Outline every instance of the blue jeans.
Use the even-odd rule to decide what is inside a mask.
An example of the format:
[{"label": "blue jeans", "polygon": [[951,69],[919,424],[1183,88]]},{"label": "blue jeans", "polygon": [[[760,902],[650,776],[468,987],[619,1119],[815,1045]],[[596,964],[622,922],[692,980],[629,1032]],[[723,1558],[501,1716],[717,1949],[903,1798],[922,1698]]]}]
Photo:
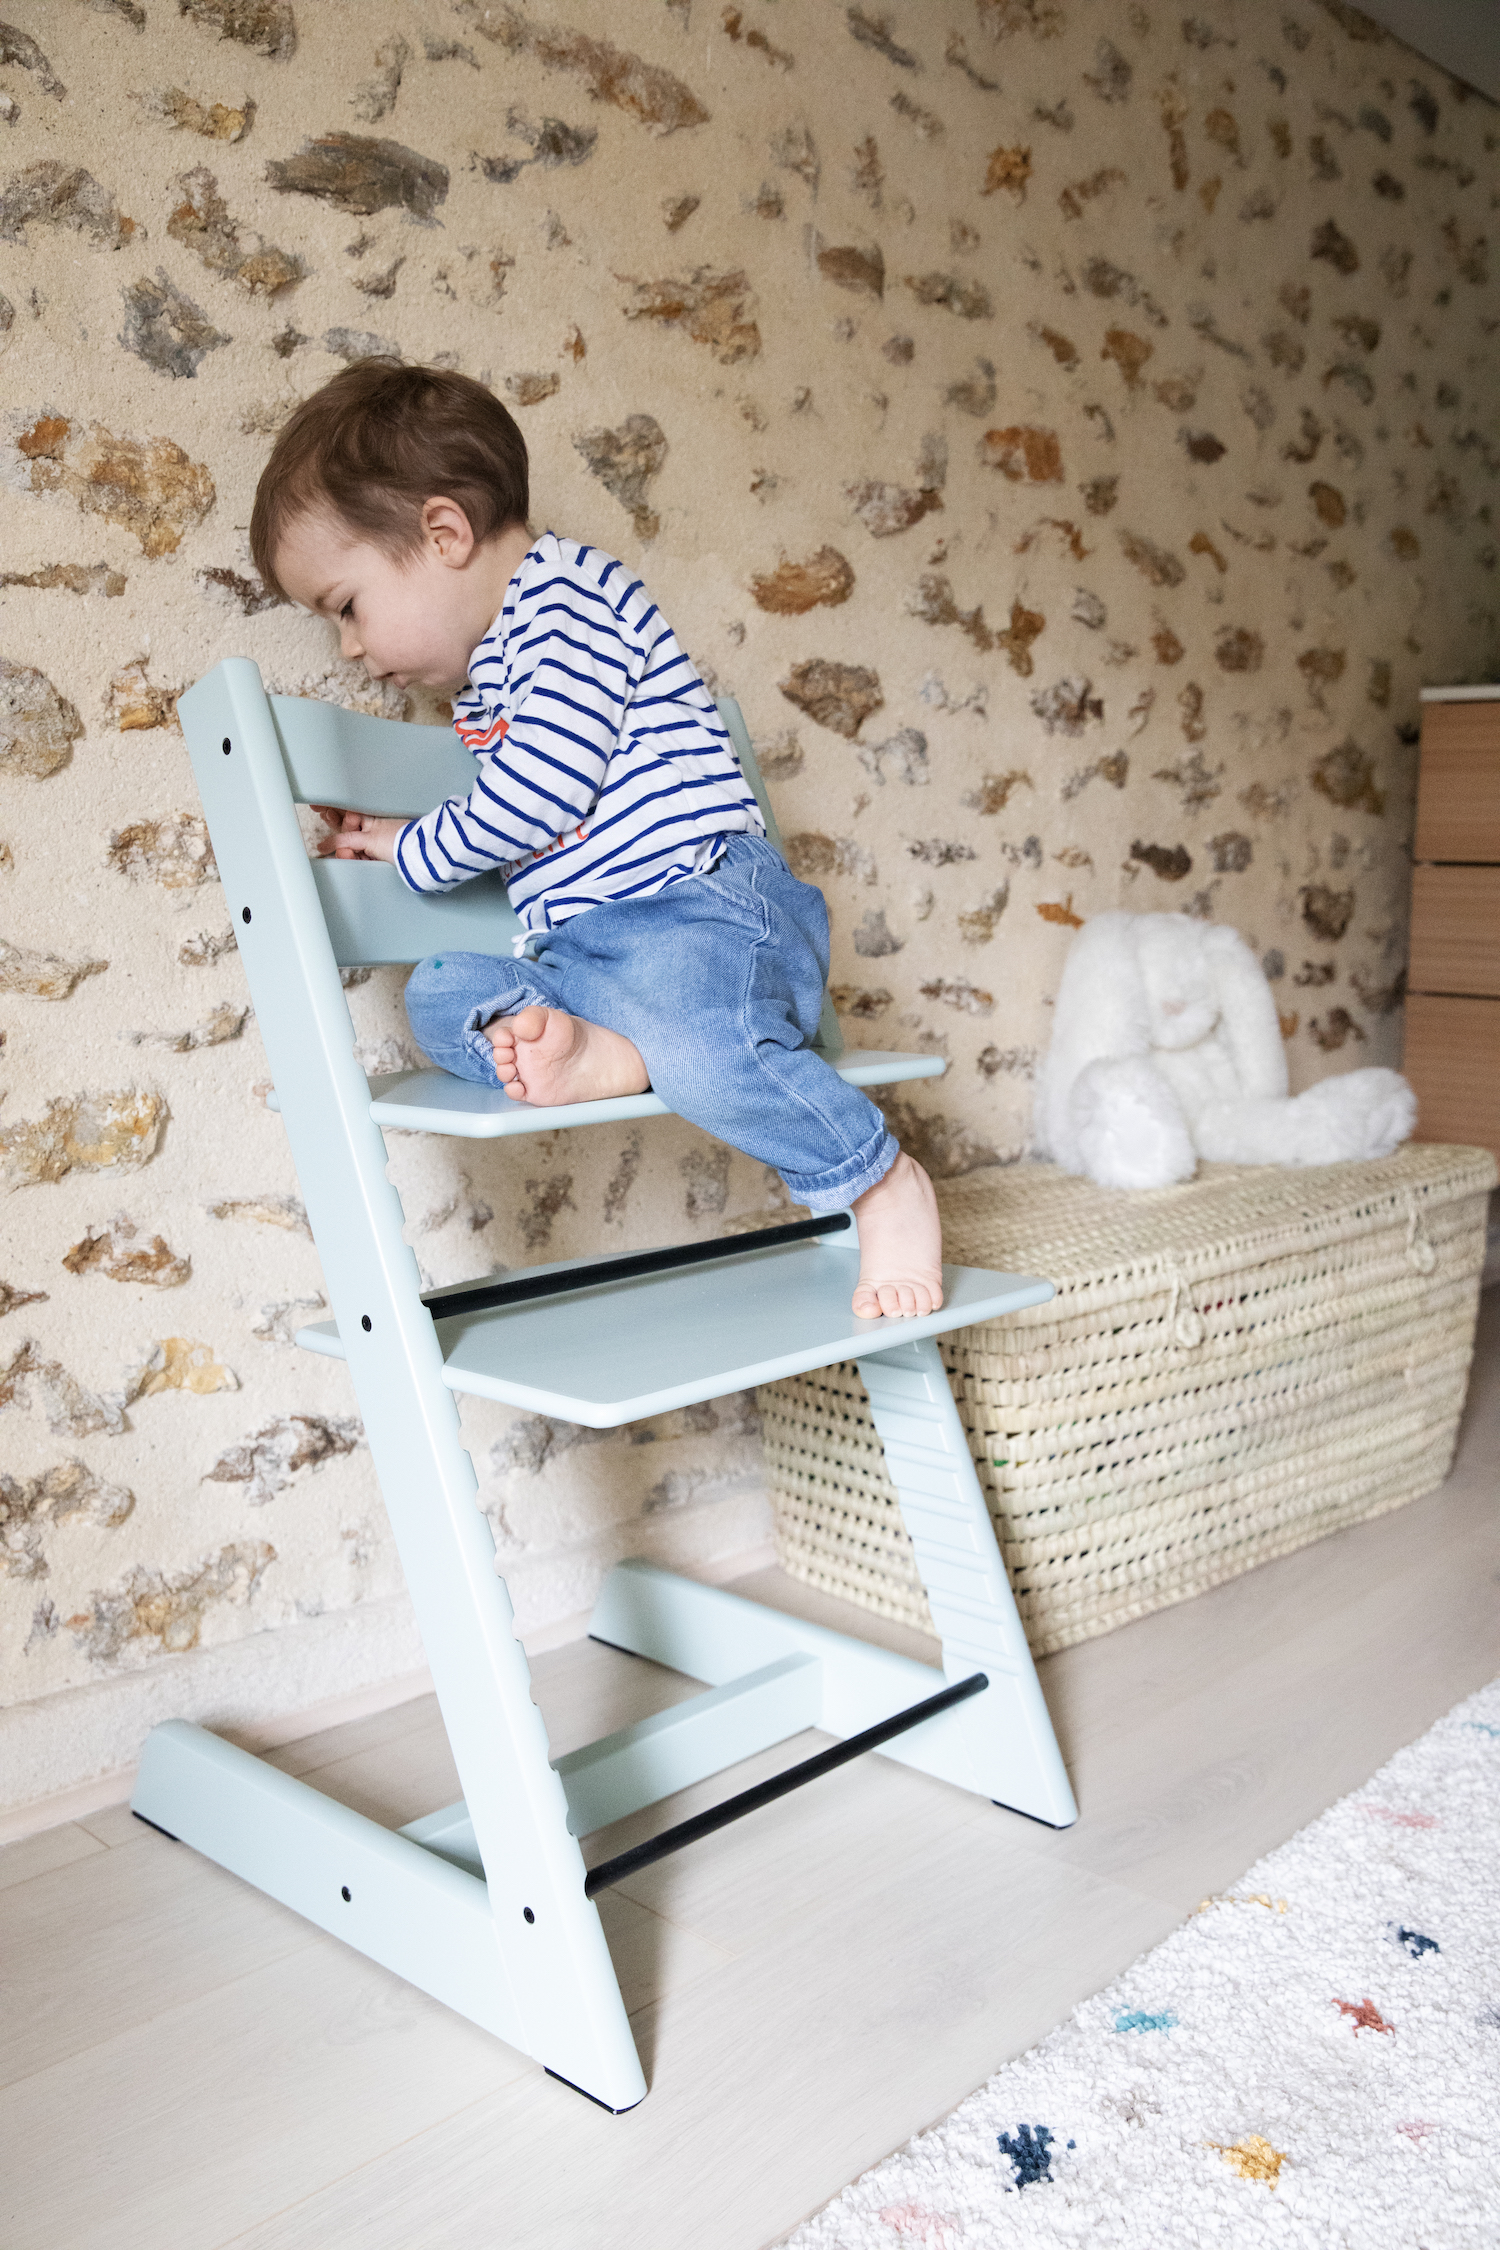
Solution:
[{"label": "blue jeans", "polygon": [[760,836],[734,833],[714,867],[646,898],[601,903],[535,939],[536,959],[505,960],[475,953],[448,953],[417,964],[405,993],[414,1038],[435,1064],[462,1078],[498,1086],[492,1047],[482,1026],[535,1003],[617,1031],[635,1044],[648,1069],[652,1088],[672,1112],[778,1170],[793,1198],[819,1215],[845,1207],[884,1176],[900,1151],[875,1104],[843,1080],[808,1044],[817,1034],[829,956],[827,912],[820,892],[793,877],[779,853]]}]

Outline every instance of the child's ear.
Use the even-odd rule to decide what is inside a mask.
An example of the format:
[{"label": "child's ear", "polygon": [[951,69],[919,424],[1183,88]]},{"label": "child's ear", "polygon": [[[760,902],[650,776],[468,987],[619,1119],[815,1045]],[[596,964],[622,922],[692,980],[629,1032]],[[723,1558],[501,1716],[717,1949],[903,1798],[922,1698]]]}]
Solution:
[{"label": "child's ear", "polygon": [[424,502],[421,519],[424,542],[443,564],[452,568],[463,568],[474,554],[476,544],[472,528],[466,513],[458,503],[446,497],[438,496]]}]

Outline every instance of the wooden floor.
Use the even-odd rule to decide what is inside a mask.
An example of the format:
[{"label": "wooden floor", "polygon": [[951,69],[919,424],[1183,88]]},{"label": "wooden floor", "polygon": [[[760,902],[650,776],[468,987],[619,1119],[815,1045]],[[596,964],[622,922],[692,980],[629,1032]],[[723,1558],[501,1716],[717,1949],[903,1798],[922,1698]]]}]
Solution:
[{"label": "wooden floor", "polygon": [[[633,2114],[611,2119],[478,2031],[188,1851],[143,1828],[122,1808],[12,1844],[0,1857],[0,2243],[4,2250],[513,2250],[763,2250],[866,2166],[945,2111],[1176,1924],[1500,1667],[1500,1290],[1489,1291],[1458,1468],[1440,1493],[1042,1665],[1042,1679],[1083,1808],[1077,1828],[1057,1834],[874,1757],[863,1760],[607,1894],[602,1911],[653,2091]],[[378,1819],[400,1824],[458,1794],[434,1706],[426,1699],[291,1745],[275,1761]],[[537,1660],[537,1693],[558,1751],[692,1691],[686,1682],[586,1642]],[[772,1572],[746,1589],[814,1615],[835,1613]],[[807,1753],[807,1737],[738,1771],[745,1779]],[[644,1830],[644,1817],[591,1842],[600,1858]],[[696,1790],[673,1802],[673,1818],[711,1795]]]}]

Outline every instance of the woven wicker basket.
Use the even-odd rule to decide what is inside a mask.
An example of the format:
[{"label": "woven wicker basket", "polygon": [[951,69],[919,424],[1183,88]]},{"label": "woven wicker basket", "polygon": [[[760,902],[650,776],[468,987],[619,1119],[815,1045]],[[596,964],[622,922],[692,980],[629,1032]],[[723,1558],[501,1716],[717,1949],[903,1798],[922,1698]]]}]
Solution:
[{"label": "woven wicker basket", "polygon": [[[1057,1284],[1053,1302],[948,1336],[941,1346],[1034,1654],[1046,1654],[1193,1595],[1334,1530],[1390,1510],[1438,1485],[1451,1461],[1472,1351],[1493,1158],[1476,1149],[1412,1144],[1385,1160],[1308,1169],[1208,1166],[1186,1187],[1130,1194],[1107,1191],[1038,1163],[990,1171],[940,1186],[947,1256],[955,1262],[1046,1274]],[[928,1633],[932,1622],[857,1369],[847,1364],[760,1388],[778,1556],[791,1574]]]}]

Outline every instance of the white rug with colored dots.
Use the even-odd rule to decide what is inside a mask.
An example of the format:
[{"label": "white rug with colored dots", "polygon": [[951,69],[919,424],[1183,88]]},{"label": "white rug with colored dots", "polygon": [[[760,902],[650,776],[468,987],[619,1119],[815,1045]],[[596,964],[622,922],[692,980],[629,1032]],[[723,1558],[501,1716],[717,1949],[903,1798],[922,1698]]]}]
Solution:
[{"label": "white rug with colored dots", "polygon": [[1001,2250],[1011,2245],[1081,2245],[1099,2250],[1495,2250],[1500,2243],[1500,1679],[1456,1708],[1354,1793],[1257,1865],[1027,2054],[1009,2064],[943,2122],[870,2171],[787,2239],[786,2250]]}]

